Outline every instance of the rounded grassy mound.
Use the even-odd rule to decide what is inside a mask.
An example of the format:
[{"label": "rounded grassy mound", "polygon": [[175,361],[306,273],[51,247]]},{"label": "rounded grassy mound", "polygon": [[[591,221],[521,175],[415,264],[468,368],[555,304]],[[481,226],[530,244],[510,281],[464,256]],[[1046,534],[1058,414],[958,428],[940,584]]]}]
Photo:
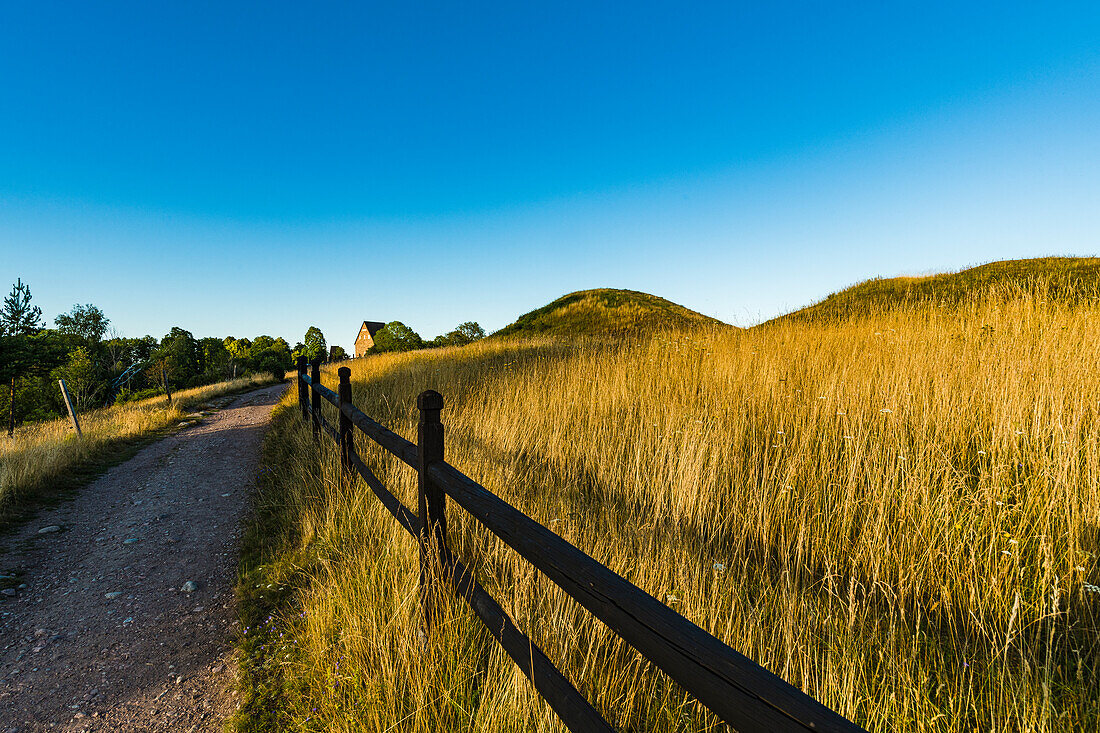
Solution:
[{"label": "rounded grassy mound", "polygon": [[537,335],[624,335],[636,332],[675,329],[679,330],[710,326],[726,326],[724,323],[657,296],[635,291],[616,289],[593,289],[568,294],[542,307],[521,316],[513,323],[494,333],[493,337],[513,337]]}]

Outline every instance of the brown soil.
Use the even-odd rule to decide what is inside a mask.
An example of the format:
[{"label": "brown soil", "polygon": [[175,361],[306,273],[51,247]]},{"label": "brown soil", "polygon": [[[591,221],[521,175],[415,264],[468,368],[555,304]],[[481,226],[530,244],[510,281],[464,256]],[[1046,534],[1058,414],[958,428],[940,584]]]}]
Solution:
[{"label": "brown soil", "polygon": [[[233,649],[237,625],[233,592],[238,560],[237,545],[258,462],[260,442],[272,408],[286,388],[280,385],[222,401],[200,422],[146,448],[130,460],[111,469],[60,507],[47,511],[4,538],[0,550],[0,575],[10,576],[3,584],[20,586],[15,596],[0,594],[0,731],[218,731],[236,708]],[[192,593],[181,590],[188,580],[198,585]],[[60,531],[38,532],[57,525]]]}]

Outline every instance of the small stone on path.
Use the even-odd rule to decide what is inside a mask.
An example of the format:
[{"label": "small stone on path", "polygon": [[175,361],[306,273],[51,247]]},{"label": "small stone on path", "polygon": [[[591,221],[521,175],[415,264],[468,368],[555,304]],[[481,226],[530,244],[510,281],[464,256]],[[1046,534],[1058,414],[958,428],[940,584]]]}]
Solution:
[{"label": "small stone on path", "polygon": [[189,593],[198,590],[198,586],[196,582],[190,580],[185,582],[182,586],[180,590]]},{"label": "small stone on path", "polygon": [[14,597],[16,594],[16,590],[11,588],[5,588],[0,591],[3,595],[10,597]]},{"label": "small stone on path", "polygon": [[38,531],[39,534],[46,534],[58,532],[61,530],[61,527],[57,525],[52,525],[41,528]]},{"label": "small stone on path", "polygon": [[139,541],[137,538],[129,538],[125,540],[124,539],[123,544],[133,544]]},{"label": "small stone on path", "polygon": [[115,591],[111,592],[105,593],[105,598],[111,600],[112,600],[121,596],[121,592]]}]

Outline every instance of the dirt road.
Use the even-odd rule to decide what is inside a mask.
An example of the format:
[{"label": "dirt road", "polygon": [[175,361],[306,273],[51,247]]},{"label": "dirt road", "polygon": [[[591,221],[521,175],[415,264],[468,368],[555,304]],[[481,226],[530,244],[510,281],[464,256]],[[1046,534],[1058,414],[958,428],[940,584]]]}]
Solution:
[{"label": "dirt road", "polygon": [[258,461],[260,440],[272,408],[287,387],[281,385],[227,400],[198,423],[144,449],[132,459],[113,468],[60,507],[42,512],[37,519],[0,540],[0,574],[14,577],[19,589],[0,595],[0,733],[32,731],[217,731],[234,709],[232,644],[236,627],[233,593],[237,564],[237,543]]}]

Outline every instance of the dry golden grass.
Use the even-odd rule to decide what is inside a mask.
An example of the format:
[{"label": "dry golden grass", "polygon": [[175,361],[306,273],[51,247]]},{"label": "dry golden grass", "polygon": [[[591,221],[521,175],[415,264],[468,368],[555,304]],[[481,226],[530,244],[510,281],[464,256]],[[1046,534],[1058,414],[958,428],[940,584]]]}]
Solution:
[{"label": "dry golden grass", "polygon": [[[832,324],[785,321],[742,332],[698,332],[617,343],[520,342],[372,358],[352,363],[355,400],[368,414],[412,439],[415,435],[415,395],[428,387],[444,393],[448,460],[482,484],[740,651],[872,731],[1068,731],[1100,728],[1100,588],[1100,390],[1094,345],[1100,342],[1100,307],[1066,307],[1024,294],[1007,301],[967,302],[954,310],[922,305]],[[251,532],[243,586],[251,627],[246,638],[249,704],[238,722],[241,729],[368,731],[557,731],[561,724],[457,600],[438,635],[418,643],[417,548],[364,487],[341,481],[333,447],[318,452],[294,409],[282,410],[269,437],[259,519]],[[679,689],[450,503],[451,538],[462,558],[477,564],[486,587],[613,724],[625,730],[695,731],[724,729]],[[362,453],[406,504],[416,508],[414,474],[357,437]]]},{"label": "dry golden grass", "polygon": [[174,394],[173,404],[169,407],[164,396],[78,414],[83,436],[78,439],[67,418],[33,424],[19,428],[13,437],[0,436],[0,521],[11,518],[33,497],[46,498],[73,485],[73,474],[95,469],[104,462],[111,462],[113,453],[160,430],[176,424],[196,406],[216,397],[275,382],[270,375],[258,375],[180,391]]}]

